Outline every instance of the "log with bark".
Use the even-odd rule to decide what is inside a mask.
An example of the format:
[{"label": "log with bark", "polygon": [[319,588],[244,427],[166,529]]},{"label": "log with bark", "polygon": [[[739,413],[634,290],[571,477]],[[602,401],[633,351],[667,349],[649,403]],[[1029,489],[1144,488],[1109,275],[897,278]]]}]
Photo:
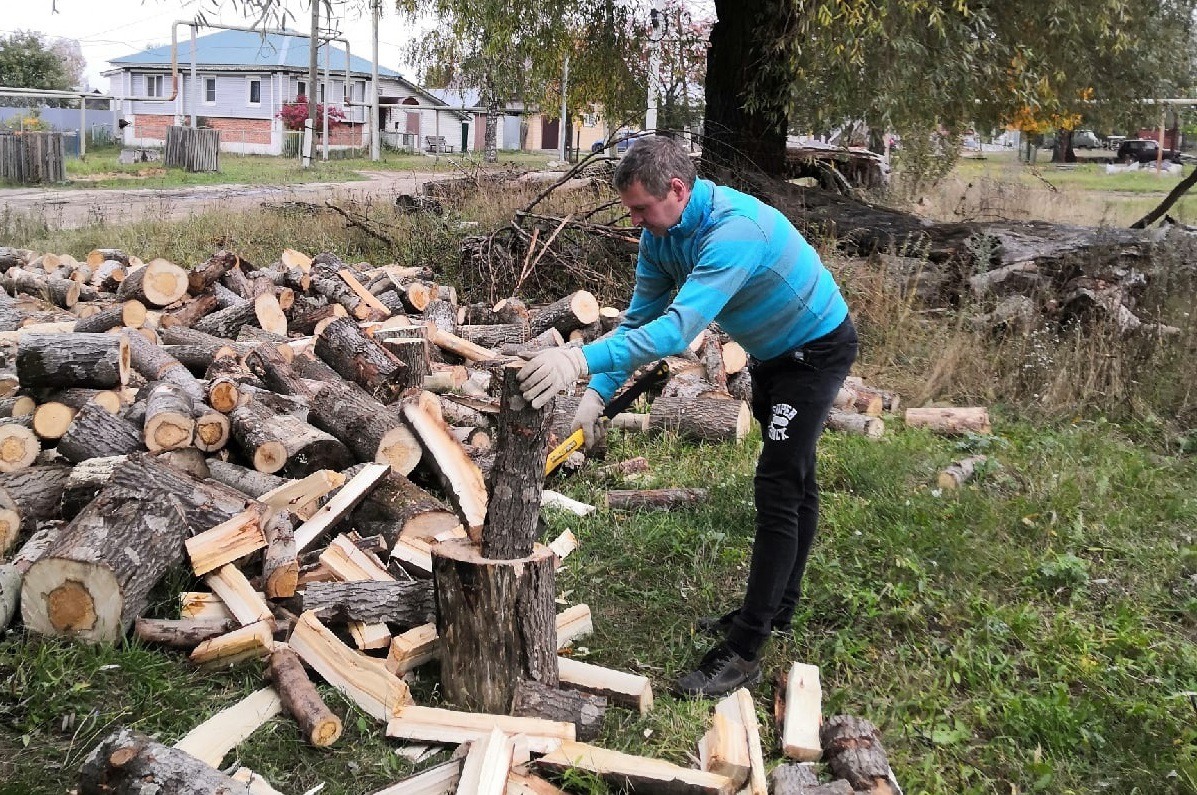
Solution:
[{"label": "log with bark", "polygon": [[62,497],[71,468],[55,465],[32,467],[14,472],[0,474],[0,507],[13,512],[18,520],[18,526],[12,528],[13,536],[9,544],[0,544],[6,550],[14,540],[17,529],[30,533],[40,522],[60,517]]},{"label": "log with bark", "polygon": [[145,325],[147,313],[145,305],[135,299],[131,299],[102,310],[97,313],[76,322],[73,333],[102,333],[115,328],[125,327],[136,329]]},{"label": "log with bark", "polygon": [[600,733],[605,715],[607,699],[603,696],[592,695],[578,691],[562,690],[537,682],[522,680],[516,685],[511,712],[513,716],[536,717],[558,722],[574,723],[577,740],[588,741],[596,739]]},{"label": "log with bark", "polygon": [[130,369],[130,353],[128,343],[123,336],[106,334],[29,334],[20,340],[16,360],[17,375],[23,389],[74,387],[91,387],[101,389],[124,386],[128,381]]},{"label": "log with bark", "polygon": [[329,747],[342,735],[342,721],[327,706],[308,677],[299,658],[293,650],[281,645],[270,655],[268,670],[269,676],[278,692],[284,708],[296,721],[305,739],[314,747]]},{"label": "log with bark", "polygon": [[303,609],[313,611],[325,623],[341,624],[351,621],[395,624],[402,627],[413,627],[428,623],[434,616],[433,594],[431,580],[330,582],[309,584],[303,594]]},{"label": "log with bark", "polygon": [[344,442],[353,453],[358,461],[387,463],[399,474],[406,475],[416,468],[422,455],[420,443],[404,423],[396,408],[384,405],[355,384],[337,380],[322,383],[317,387],[319,391],[311,402],[310,417],[312,424]]},{"label": "log with bark", "polygon": [[188,618],[176,620],[137,618],[134,625],[134,635],[144,642],[176,648],[190,650],[205,641],[225,634],[237,628],[236,621],[228,618],[212,619],[202,619]]},{"label": "log with bark", "polygon": [[866,792],[875,795],[901,795],[902,791],[891,769],[876,726],[867,720],[846,715],[835,715],[828,718],[823,724],[820,732],[824,749],[824,760],[836,778],[846,779],[854,792]]},{"label": "log with bark", "polygon": [[709,397],[698,397],[691,399],[659,397],[652,403],[648,428],[657,432],[675,432],[679,435],[693,440],[723,442],[728,441],[741,442],[751,429],[752,417],[748,404],[740,400]]},{"label": "log with bark", "polygon": [[605,494],[605,503],[608,508],[619,510],[666,510],[703,503],[707,498],[707,490],[703,488],[666,488],[662,489],[638,490],[611,490]]},{"label": "log with bark", "polygon": [[160,795],[197,795],[201,793],[218,793],[222,795],[252,795],[251,787],[224,774],[188,753],[164,745],[137,731],[122,727],[103,738],[84,762],[79,781],[79,795],[145,795],[151,791]]},{"label": "log with bark", "polygon": [[68,460],[77,464],[91,458],[100,458],[123,455],[142,449],[142,430],[120,416],[110,413],[98,404],[86,404],[78,411],[57,444],[57,451]]},{"label": "log with bark", "polygon": [[392,469],[374,488],[353,513],[354,523],[372,532],[376,530],[386,536],[389,545],[393,546],[398,537],[431,539],[444,532],[460,527],[460,521],[455,513],[439,499],[404,476],[392,464]]},{"label": "log with bark", "polygon": [[291,476],[302,476],[321,469],[344,469],[353,462],[352,455],[342,442],[330,435],[288,414],[276,414],[255,401],[250,401],[228,415],[232,425],[232,437],[259,472],[273,473],[283,469]]},{"label": "log with bark", "polygon": [[934,432],[949,435],[961,435],[969,433],[987,434],[992,431],[987,407],[928,407],[926,408],[908,408],[905,413],[905,421],[908,426],[926,428]]},{"label": "log with bark", "polygon": [[239,259],[236,254],[225,250],[220,250],[211,255],[205,262],[194,265],[188,273],[188,286],[191,293],[197,296],[209,290],[212,285],[219,280],[232,268],[238,265]]},{"label": "log with bark", "polygon": [[580,290],[544,307],[531,311],[529,316],[530,336],[536,336],[553,327],[564,336],[575,330],[599,321],[599,304],[594,295],[584,290]]},{"label": "log with bark", "polygon": [[57,538],[63,526],[57,522],[47,522],[32,535],[9,561],[0,564],[0,632],[7,629],[19,606],[19,601],[25,574],[32,565],[43,556]]}]

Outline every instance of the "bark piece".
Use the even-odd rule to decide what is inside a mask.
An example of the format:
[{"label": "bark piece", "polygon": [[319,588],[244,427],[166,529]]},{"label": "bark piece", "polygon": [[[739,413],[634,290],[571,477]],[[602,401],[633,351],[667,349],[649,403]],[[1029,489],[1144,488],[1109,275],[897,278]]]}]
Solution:
[{"label": "bark piece", "polygon": [[611,490],[605,494],[605,503],[608,508],[619,510],[667,510],[706,502],[708,490],[700,488],[669,488],[667,489],[635,490]]},{"label": "bark piece", "polygon": [[555,688],[540,683],[523,680],[516,685],[511,712],[514,716],[535,717],[558,722],[574,723],[577,740],[584,741],[596,739],[601,731],[607,701],[605,697]]},{"label": "bark piece", "polygon": [[281,646],[271,653],[269,661],[269,676],[279,693],[283,707],[296,721],[306,741],[316,747],[329,747],[342,735],[342,721],[327,706],[308,677],[297,654],[289,647]]},{"label": "bark piece", "polygon": [[130,355],[128,343],[123,336],[104,334],[73,334],[66,336],[55,334],[29,334],[20,339],[16,360],[17,375],[24,390],[63,387],[90,387],[102,389],[124,386],[128,381],[130,366]]},{"label": "bark piece", "polygon": [[558,677],[555,644],[554,579],[554,556],[548,548],[538,545],[529,557],[510,561],[489,560],[479,555],[477,547],[460,541],[440,543],[433,548],[433,572],[438,608],[437,628],[441,641],[443,691],[452,703],[491,712],[506,712],[510,709],[516,681],[526,679],[556,686]]},{"label": "bark piece", "polygon": [[135,636],[142,641],[175,648],[191,650],[202,642],[225,634],[235,629],[238,624],[232,619],[199,619],[191,618],[174,620],[138,618],[135,622],[134,629]]},{"label": "bark piece", "polygon": [[219,793],[223,795],[252,795],[249,785],[236,781],[185,752],[161,744],[138,732],[122,727],[105,737],[85,760],[80,776],[79,795],[142,795],[151,791],[165,795],[191,795],[201,793]]},{"label": "bark piece", "polygon": [[522,396],[518,380],[520,365],[512,363],[500,368],[503,381],[496,456],[490,475],[488,506],[482,537],[481,553],[486,559],[521,559],[531,554],[537,534],[548,442],[549,411],[544,408],[535,409]]},{"label": "bark piece", "polygon": [[368,623],[388,623],[406,627],[422,625],[433,620],[435,614],[431,581],[427,580],[393,581],[374,581],[310,583],[303,593],[303,608],[314,612],[323,622],[332,624],[353,621]]},{"label": "bark piece", "polygon": [[822,743],[825,750],[825,759],[834,776],[847,780],[855,792],[867,792],[876,795],[901,795],[901,790],[892,772],[876,726],[867,720],[845,715],[835,715],[827,719],[821,730]]}]

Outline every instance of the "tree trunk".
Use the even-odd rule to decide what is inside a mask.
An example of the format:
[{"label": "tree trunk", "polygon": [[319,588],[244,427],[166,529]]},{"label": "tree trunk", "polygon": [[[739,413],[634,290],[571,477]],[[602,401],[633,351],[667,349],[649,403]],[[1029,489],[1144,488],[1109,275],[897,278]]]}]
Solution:
[{"label": "tree trunk", "polygon": [[251,786],[227,776],[187,753],[159,743],[140,733],[127,728],[120,728],[102,740],[86,760],[80,775],[79,795],[148,795],[151,791],[157,795],[253,795]]},{"label": "tree trunk", "polygon": [[522,558],[531,554],[536,539],[547,452],[550,409],[535,409],[522,396],[518,380],[520,364],[509,364],[501,367],[495,375],[503,378],[496,456],[489,480],[489,494],[488,509],[481,540],[481,555],[491,559],[507,559]]},{"label": "tree trunk", "polygon": [[476,546],[464,541],[441,542],[432,548],[434,584],[437,596],[437,628],[441,643],[441,684],[447,700],[467,710],[507,714],[512,704],[516,682],[526,679],[555,687],[558,680],[555,638],[555,557],[549,548],[537,545],[530,557],[518,560],[496,561],[481,557]]},{"label": "tree trunk", "polygon": [[[764,0],[750,0],[749,5],[733,0],[716,0],[717,21],[712,28],[708,53],[705,93],[706,103],[702,158],[708,172],[733,174],[745,166],[761,171],[767,176],[784,177],[786,172],[786,152],[787,116],[784,105],[790,91],[783,77],[774,70],[761,67],[776,62],[776,57],[764,50],[766,42],[783,38],[792,16],[779,14]],[[749,86],[760,100],[752,112],[745,109]]]}]

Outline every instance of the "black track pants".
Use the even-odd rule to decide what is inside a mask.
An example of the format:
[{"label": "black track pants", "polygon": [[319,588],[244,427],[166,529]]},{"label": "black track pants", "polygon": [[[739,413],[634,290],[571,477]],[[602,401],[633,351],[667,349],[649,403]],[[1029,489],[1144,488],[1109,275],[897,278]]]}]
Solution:
[{"label": "black track pants", "polygon": [[806,562],[816,534],[819,504],[816,477],[816,445],[833,402],[858,353],[857,335],[849,318],[833,331],[793,352],[764,362],[752,361],[753,415],[761,425],[764,444],[754,476],[756,531],[744,603],[733,620],[727,640],[739,653],[754,656],[775,626],[790,625],[798,601]]}]

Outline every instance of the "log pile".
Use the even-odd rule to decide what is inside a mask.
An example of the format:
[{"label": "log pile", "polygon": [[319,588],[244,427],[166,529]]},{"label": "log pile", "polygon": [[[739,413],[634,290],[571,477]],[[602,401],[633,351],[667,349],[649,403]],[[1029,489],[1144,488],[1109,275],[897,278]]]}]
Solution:
[{"label": "log pile", "polygon": [[[580,388],[535,411],[519,396],[513,350],[596,338],[613,330],[619,314],[581,290],[538,308],[512,298],[493,305],[457,306],[455,293],[422,269],[348,264],[330,253],[311,258],[292,249],[260,268],[225,250],[188,269],[106,248],[82,260],[28,252],[0,259],[0,353],[12,371],[0,387],[0,630],[19,614],[27,631],[111,644],[128,635],[177,650],[202,667],[247,663],[260,668],[264,688],[169,747],[121,727],[105,739],[86,762],[79,792],[134,792],[138,781],[172,786],[183,777],[220,791],[271,791],[253,771],[218,772],[237,743],[278,711],[291,715],[303,740],[319,748],[337,742],[343,726],[312,685],[319,679],[336,688],[401,741],[471,745],[453,775],[478,790],[541,791],[528,754],[542,757],[534,768],[553,770],[584,757],[605,777],[671,791],[732,792],[733,780],[763,781],[763,770],[724,755],[727,738],[754,733],[742,725],[750,706],[728,711],[709,743],[719,771],[693,770],[591,747],[609,706],[648,712],[654,699],[648,678],[557,655],[592,625],[585,604],[556,613],[554,573],[578,542],[568,531],[556,540],[539,539],[545,457],[567,435]],[[638,421],[640,431],[680,435],[702,443],[739,442],[749,430],[749,403],[732,389],[747,373],[744,351],[712,329],[672,363],[674,375]],[[432,660],[441,660],[441,693],[463,712],[414,705],[403,675]],[[175,567],[187,567],[196,580],[172,616],[148,615],[151,590]],[[611,493],[610,506],[678,505],[702,499],[702,491]],[[888,397],[861,387],[844,397],[846,412],[870,418]]]}]

